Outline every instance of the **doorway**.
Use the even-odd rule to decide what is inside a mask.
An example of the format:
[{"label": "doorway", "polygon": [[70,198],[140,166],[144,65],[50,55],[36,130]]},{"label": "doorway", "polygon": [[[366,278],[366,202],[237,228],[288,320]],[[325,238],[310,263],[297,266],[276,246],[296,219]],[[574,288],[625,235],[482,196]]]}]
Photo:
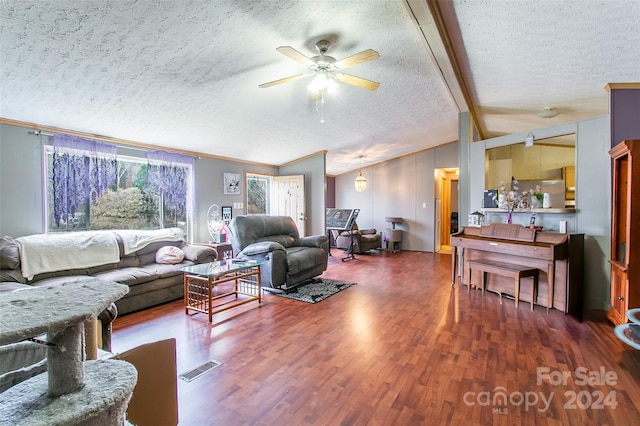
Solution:
[{"label": "doorway", "polygon": [[458,168],[443,168],[435,170],[435,181],[436,217],[440,219],[436,221],[436,227],[434,237],[436,244],[436,251],[440,253],[451,253],[450,236],[453,233],[458,232],[459,228],[458,205]]},{"label": "doorway", "polygon": [[246,206],[245,214],[263,214],[272,215],[289,216],[295,221],[300,237],[306,236],[305,192],[304,175],[282,176],[275,176],[254,172],[245,171],[246,193]]},{"label": "doorway", "polygon": [[306,236],[305,192],[304,185],[304,175],[292,175],[288,176],[277,176],[273,177],[271,201],[271,214],[276,215],[289,216],[293,218],[298,228],[300,237]]}]

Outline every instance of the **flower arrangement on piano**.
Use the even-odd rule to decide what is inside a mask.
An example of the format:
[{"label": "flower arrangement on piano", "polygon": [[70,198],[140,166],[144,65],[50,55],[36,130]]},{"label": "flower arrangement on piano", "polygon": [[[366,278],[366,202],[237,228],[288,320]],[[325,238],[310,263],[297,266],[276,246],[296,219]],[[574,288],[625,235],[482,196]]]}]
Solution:
[{"label": "flower arrangement on piano", "polygon": [[528,208],[528,199],[529,197],[527,192],[518,192],[518,186],[519,182],[512,178],[511,185],[511,189],[507,192],[504,182],[500,182],[500,187],[497,194],[498,208],[505,209],[508,213],[507,222],[512,224],[512,212],[517,208]]}]

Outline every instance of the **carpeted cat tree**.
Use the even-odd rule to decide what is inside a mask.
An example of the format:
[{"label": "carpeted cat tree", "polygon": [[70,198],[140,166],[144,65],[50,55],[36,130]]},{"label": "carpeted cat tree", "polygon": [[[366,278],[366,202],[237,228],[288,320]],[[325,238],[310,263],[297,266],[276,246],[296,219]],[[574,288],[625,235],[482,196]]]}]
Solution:
[{"label": "carpeted cat tree", "polygon": [[126,285],[95,279],[48,287],[39,287],[0,294],[0,346],[23,341],[46,333],[47,357],[47,372],[32,377],[0,393],[0,419],[8,424],[51,425],[124,425],[127,407],[137,381],[137,371],[130,363],[117,360],[104,360],[84,361],[84,323],[95,319],[97,315],[129,291]]}]

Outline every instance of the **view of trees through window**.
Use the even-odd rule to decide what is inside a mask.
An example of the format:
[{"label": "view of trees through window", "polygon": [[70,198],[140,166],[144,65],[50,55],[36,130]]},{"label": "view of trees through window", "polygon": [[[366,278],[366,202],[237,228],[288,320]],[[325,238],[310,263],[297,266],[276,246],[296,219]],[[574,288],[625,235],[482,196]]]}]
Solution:
[{"label": "view of trees through window", "polygon": [[117,182],[96,199],[96,203],[91,203],[89,197],[74,215],[70,214],[66,221],[58,223],[54,220],[53,195],[53,151],[47,151],[47,226],[48,232],[59,232],[87,230],[114,229],[155,229],[177,227],[187,231],[188,216],[189,210],[179,213],[179,209],[165,204],[161,196],[149,186],[147,176],[147,164],[145,160],[136,158],[119,156],[117,163]]},{"label": "view of trees through window", "polygon": [[247,173],[246,176],[247,200],[247,214],[270,214],[270,202],[271,176],[252,173]]}]

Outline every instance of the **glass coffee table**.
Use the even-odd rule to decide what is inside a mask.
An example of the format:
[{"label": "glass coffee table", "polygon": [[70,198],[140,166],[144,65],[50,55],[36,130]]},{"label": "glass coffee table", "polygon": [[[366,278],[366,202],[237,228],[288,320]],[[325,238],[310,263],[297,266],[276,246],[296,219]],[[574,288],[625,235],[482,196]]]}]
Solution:
[{"label": "glass coffee table", "polygon": [[[208,319],[210,323],[214,314],[254,301],[261,303],[261,288],[260,269],[263,261],[230,259],[186,267],[181,269],[184,274],[184,295],[185,313],[187,314],[191,311],[199,312],[208,314]],[[214,289],[218,284],[234,281],[234,286],[232,291],[214,296]],[[221,302],[214,305],[214,301]]]}]

